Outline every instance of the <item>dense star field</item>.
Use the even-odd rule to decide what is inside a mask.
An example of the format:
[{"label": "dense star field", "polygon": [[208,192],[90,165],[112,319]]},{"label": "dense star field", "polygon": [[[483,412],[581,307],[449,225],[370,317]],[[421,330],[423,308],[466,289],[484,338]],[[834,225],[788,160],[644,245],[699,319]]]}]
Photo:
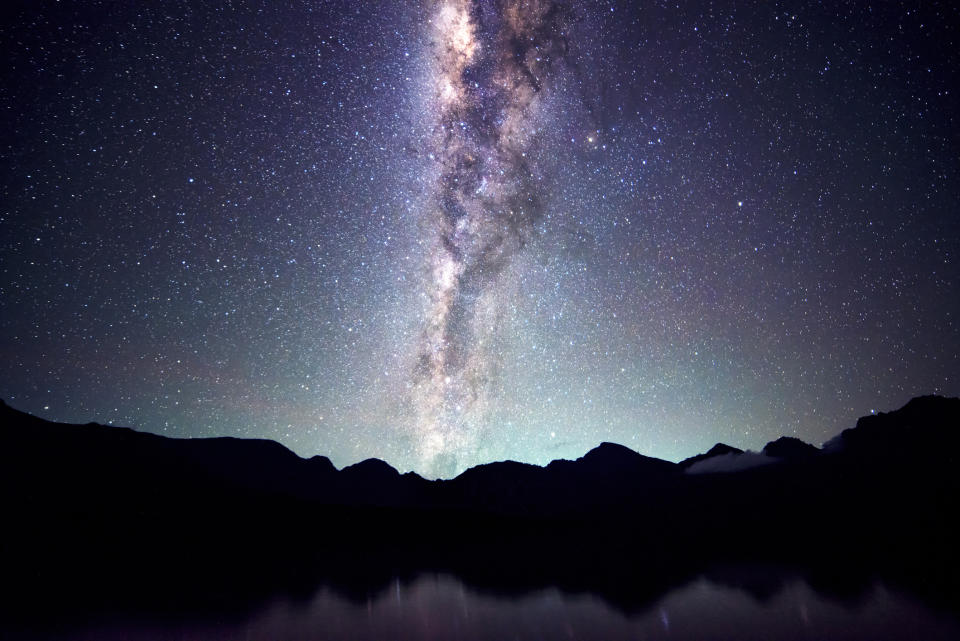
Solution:
[{"label": "dense star field", "polygon": [[960,395],[960,29],[960,11],[950,2],[563,2],[504,0],[397,2],[84,2],[11,2],[1,11],[0,125],[0,396],[13,406],[53,420],[110,422],[174,436],[235,436],[274,438],[303,455],[328,454],[338,467],[374,456],[434,478],[504,457],[536,463],[576,457],[605,439],[672,461],[703,451],[718,440],[753,449],[784,433],[818,444],[871,411],[891,410],[919,394]]}]

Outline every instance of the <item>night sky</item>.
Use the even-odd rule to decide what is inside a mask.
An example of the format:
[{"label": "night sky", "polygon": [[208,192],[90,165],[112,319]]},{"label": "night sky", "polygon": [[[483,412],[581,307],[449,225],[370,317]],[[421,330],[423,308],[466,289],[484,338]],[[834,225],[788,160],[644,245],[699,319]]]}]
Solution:
[{"label": "night sky", "polygon": [[704,451],[718,441],[753,450],[783,434],[819,444],[871,411],[890,411],[919,394],[960,395],[960,11],[951,2],[563,2],[503,0],[416,2],[82,2],[7,2],[0,17],[0,357],[0,396],[17,408],[57,421],[110,423],[173,436],[238,436],[276,439],[302,455],[327,454],[338,467],[374,456],[429,477],[448,476],[474,464],[507,458],[537,463],[579,456],[605,439],[672,461]]}]

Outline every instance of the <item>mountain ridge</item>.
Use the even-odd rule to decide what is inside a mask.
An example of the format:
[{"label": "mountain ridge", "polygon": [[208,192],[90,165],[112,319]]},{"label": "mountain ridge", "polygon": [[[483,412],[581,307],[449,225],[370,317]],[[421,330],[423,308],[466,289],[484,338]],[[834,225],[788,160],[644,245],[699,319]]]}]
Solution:
[{"label": "mountain ridge", "polygon": [[[429,480],[413,472],[402,473],[383,460],[371,458],[337,469],[326,456],[302,457],[273,440],[226,437],[183,439],[92,423],[76,425],[49,422],[4,405],[0,407],[4,428],[0,433],[6,445],[7,480],[15,484],[17,474],[29,480],[37,499],[63,503],[80,486],[101,496],[104,503],[130,496],[136,487],[166,506],[194,502],[197,496],[303,501],[314,505],[377,506],[420,510],[453,509],[510,515],[568,516],[615,510],[627,505],[655,506],[693,492],[707,493],[693,477],[707,477],[715,487],[721,475],[761,474],[772,479],[781,473],[775,469],[786,465],[807,475],[838,467],[838,461],[859,465],[884,461],[890,466],[907,451],[915,458],[927,454],[906,442],[917,436],[950,444],[937,452],[959,451],[958,430],[943,432],[944,415],[960,416],[960,399],[930,396],[916,398],[897,411],[861,418],[854,427],[843,431],[822,450],[790,436],[769,442],[761,452],[744,451],[720,442],[705,453],[677,463],[646,456],[618,443],[602,442],[575,460],[557,459],[543,466],[513,461],[497,461],[470,467],[454,478]],[[57,478],[72,478],[71,486],[63,489]],[[128,488],[113,487],[114,479],[123,479]]]},{"label": "mountain ridge", "polygon": [[[492,461],[469,467],[456,476],[448,479],[426,479],[415,471],[401,472],[386,461],[371,457],[338,469],[327,456],[318,454],[305,458],[277,441],[261,438],[244,438],[229,436],[185,438],[168,436],[124,426],[106,425],[94,422],[75,424],[49,421],[14,408],[0,398],[0,412],[5,424],[11,421],[43,425],[59,434],[79,438],[86,429],[87,435],[97,438],[114,436],[121,440],[144,438],[144,442],[162,438],[157,443],[190,443],[196,450],[215,449],[232,452],[232,456],[243,458],[253,454],[270,456],[276,459],[298,460],[298,465],[308,463],[326,473],[336,472],[358,477],[375,475],[384,478],[407,478],[416,477],[428,482],[448,482],[493,470],[553,471],[588,464],[611,469],[642,465],[659,466],[661,470],[675,468],[686,469],[698,463],[719,456],[736,457],[751,452],[723,443],[717,443],[706,452],[689,457],[676,463],[642,454],[622,444],[604,441],[575,459],[555,459],[544,465],[510,460]],[[865,428],[887,440],[903,434],[891,434],[892,423],[905,417],[913,421],[930,420],[932,404],[940,404],[960,413],[960,398],[928,395],[913,398],[900,409],[860,417],[854,427],[843,430],[820,448],[794,437],[784,436],[768,442],[759,453],[780,460],[804,459],[837,451],[841,444],[857,448],[861,442]],[[76,430],[73,434],[63,430]]]}]

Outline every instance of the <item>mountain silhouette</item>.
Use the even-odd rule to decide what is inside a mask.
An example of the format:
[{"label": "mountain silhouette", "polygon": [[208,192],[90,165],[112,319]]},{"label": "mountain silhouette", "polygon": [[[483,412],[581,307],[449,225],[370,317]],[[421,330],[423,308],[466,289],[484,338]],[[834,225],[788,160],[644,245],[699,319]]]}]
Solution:
[{"label": "mountain silhouette", "polygon": [[[4,524],[0,560],[15,591],[5,607],[14,608],[54,588],[112,602],[132,595],[131,584],[152,598],[168,598],[185,575],[238,585],[261,584],[316,572],[353,576],[429,568],[449,570],[481,582],[511,577],[513,581],[566,585],[574,589],[616,589],[644,576],[694,575],[717,561],[770,559],[795,564],[854,564],[934,598],[960,604],[957,513],[960,481],[956,472],[960,447],[960,399],[929,396],[914,399],[897,411],[865,417],[820,448],[791,437],[776,439],[757,454],[719,443],[706,452],[678,463],[647,457],[616,443],[603,443],[575,460],[556,460],[545,466],[509,461],[478,465],[449,480],[427,480],[414,473],[402,474],[382,460],[369,459],[339,470],[323,455],[304,459],[274,441],[230,438],[177,439],[117,427],[52,423],[0,404],[0,487]],[[194,588],[208,595],[199,578]]]},{"label": "mountain silhouette", "polygon": [[[714,459],[734,460],[751,453],[720,442],[707,452],[675,463],[645,456],[621,445],[605,441],[576,460],[556,460],[543,467],[509,460],[474,466],[453,479],[429,481],[412,472],[402,474],[380,459],[367,459],[338,471],[326,456],[303,459],[275,441],[226,437],[179,439],[99,424],[73,425],[52,423],[19,411],[0,401],[4,444],[4,475],[9,481],[32,479],[21,499],[64,501],[82,488],[98,487],[98,501],[125,494],[138,485],[149,489],[146,495],[236,492],[245,495],[342,504],[488,509],[499,512],[531,509],[538,512],[640,500],[657,490],[672,493],[688,482],[684,474]],[[854,428],[845,430],[821,449],[790,436],[767,443],[760,454],[774,461],[813,463],[825,457],[832,461],[913,463],[915,458],[952,462],[960,448],[960,431],[955,429],[960,412],[960,399],[931,396],[915,398],[898,411],[862,417]]]},{"label": "mountain silhouette", "polygon": [[696,463],[719,456],[728,455],[736,455],[743,454],[743,450],[731,446],[723,443],[718,443],[705,453],[696,455],[683,460],[678,464],[684,469],[688,468]]},{"label": "mountain silhouette", "polygon": [[897,459],[922,458],[943,463],[957,462],[960,451],[960,427],[957,420],[960,415],[960,398],[946,398],[931,395],[914,398],[903,407],[893,412],[873,414],[859,419],[855,427],[843,430],[838,436],[827,443],[825,448],[862,459],[869,458],[879,461]]},{"label": "mountain silhouette", "polygon": [[774,458],[789,461],[806,460],[819,454],[819,448],[793,437],[788,437],[784,436],[766,444],[762,450],[763,454]]}]

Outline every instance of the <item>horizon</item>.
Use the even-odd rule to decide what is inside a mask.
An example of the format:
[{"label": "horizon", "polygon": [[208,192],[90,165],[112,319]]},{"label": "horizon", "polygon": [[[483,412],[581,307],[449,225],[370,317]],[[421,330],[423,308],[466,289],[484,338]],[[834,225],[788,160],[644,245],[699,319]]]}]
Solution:
[{"label": "horizon", "polygon": [[[501,463],[520,463],[545,469],[553,461],[576,461],[606,444],[624,448],[641,456],[678,465],[689,459],[705,454],[715,446],[724,445],[742,450],[741,454],[762,454],[767,445],[784,438],[796,438],[784,434],[768,441],[758,448],[742,447],[735,443],[717,442],[705,449],[677,460],[663,459],[635,449],[621,443],[610,441],[602,441],[590,447],[577,456],[556,458],[541,463],[512,458],[482,461],[446,477],[435,477],[418,470],[398,467],[388,459],[377,457],[369,457],[338,465],[329,455],[322,452],[303,454],[273,439],[261,437],[209,436],[173,436],[141,429],[134,426],[90,421],[70,422],[54,421],[28,413],[7,403],[5,399],[0,398],[0,404],[16,411],[47,421],[60,424],[77,426],[94,425],[124,429],[170,438],[191,440],[200,439],[238,438],[248,440],[265,440],[279,444],[302,460],[308,460],[314,457],[326,458],[336,470],[340,471],[366,461],[373,460],[385,463],[400,474],[413,473],[426,480],[452,480],[467,470],[486,465]],[[936,398],[948,400],[955,400],[960,397],[952,397],[933,394],[928,394],[914,397],[897,408],[879,411],[874,410],[858,418],[888,414],[901,410],[914,401],[921,399]],[[822,452],[828,443],[839,437],[842,432],[856,426],[856,420],[853,425],[843,428],[831,437],[820,443],[811,443],[798,439],[802,443],[813,446]]]}]

